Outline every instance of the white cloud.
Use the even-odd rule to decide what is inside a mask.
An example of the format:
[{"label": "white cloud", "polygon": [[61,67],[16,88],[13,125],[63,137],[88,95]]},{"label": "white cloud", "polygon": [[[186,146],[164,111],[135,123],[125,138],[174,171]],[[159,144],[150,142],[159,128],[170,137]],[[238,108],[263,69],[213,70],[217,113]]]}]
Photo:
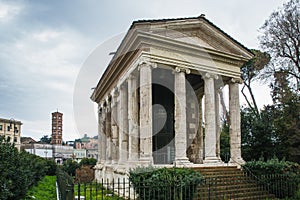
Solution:
[{"label": "white cloud", "polygon": [[38,40],[42,42],[49,42],[49,41],[58,37],[62,34],[61,33],[57,31],[51,30],[44,30],[38,33],[34,33],[33,35],[33,38]]},{"label": "white cloud", "polygon": [[14,4],[6,4],[2,2],[0,2],[0,22],[6,22],[11,20],[12,19],[21,12],[22,8],[20,5]]}]

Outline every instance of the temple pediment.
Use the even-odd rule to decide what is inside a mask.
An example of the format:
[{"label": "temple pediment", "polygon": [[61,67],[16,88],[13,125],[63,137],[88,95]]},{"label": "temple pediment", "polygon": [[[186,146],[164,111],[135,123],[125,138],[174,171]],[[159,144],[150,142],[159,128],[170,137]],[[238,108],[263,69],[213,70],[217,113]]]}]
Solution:
[{"label": "temple pediment", "polygon": [[110,63],[107,67],[99,82],[91,98],[97,102],[105,96],[108,91],[114,87],[111,80],[126,78],[127,74],[136,67],[139,60],[145,58],[156,64],[170,66],[174,68],[178,66],[186,68],[190,70],[192,74],[196,74],[209,72],[214,74],[218,74],[225,77],[240,78],[240,67],[253,56],[250,50],[245,47],[201,15],[198,17],[173,19],[147,20],[134,21],[122,41]]},{"label": "temple pediment", "polygon": [[159,35],[171,39],[183,42],[205,48],[215,51],[234,55],[248,59],[253,56],[251,52],[245,47],[241,44],[212,23],[203,16],[192,18],[172,19],[152,20],[137,21],[133,23],[130,29],[131,31],[138,30],[145,31],[154,35]]}]

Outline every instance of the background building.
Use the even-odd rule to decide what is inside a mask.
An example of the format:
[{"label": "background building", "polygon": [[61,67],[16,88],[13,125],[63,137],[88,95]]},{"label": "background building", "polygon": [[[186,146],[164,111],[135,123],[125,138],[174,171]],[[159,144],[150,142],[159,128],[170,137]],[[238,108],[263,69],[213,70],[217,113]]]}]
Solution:
[{"label": "background building", "polygon": [[54,158],[53,157],[53,149],[52,145],[48,144],[44,144],[32,143],[30,144],[22,144],[22,149],[23,149],[28,152],[32,154],[34,154],[43,158],[50,159]]},{"label": "background building", "polygon": [[20,146],[21,142],[20,140],[21,132],[21,125],[22,125],[21,121],[18,121],[11,118],[12,119],[8,119],[0,118],[0,134],[1,136],[5,136],[5,138],[10,138],[10,142],[14,143],[17,149],[20,150]]},{"label": "background building", "polygon": [[52,113],[52,139],[51,144],[56,145],[61,145],[62,143],[62,139],[63,123],[63,114],[57,111]]},{"label": "background building", "polygon": [[99,159],[98,158],[98,136],[96,136],[92,138],[87,136],[87,134],[84,134],[84,137],[79,139],[76,139],[74,145],[75,149],[85,149],[86,151],[86,157],[91,158]]}]

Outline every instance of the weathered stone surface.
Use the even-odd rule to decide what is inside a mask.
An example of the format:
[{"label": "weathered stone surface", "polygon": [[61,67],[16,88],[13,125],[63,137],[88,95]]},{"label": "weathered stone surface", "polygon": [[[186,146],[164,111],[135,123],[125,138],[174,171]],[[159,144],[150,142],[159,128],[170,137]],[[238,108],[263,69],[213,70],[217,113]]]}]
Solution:
[{"label": "weathered stone surface", "polygon": [[120,115],[119,122],[119,164],[126,164],[126,163],[128,159],[128,98],[127,87],[127,83],[124,84],[120,86],[120,107],[119,112]]},{"label": "weathered stone surface", "polygon": [[111,154],[112,164],[114,164],[118,162],[119,139],[118,126],[118,120],[117,122],[118,116],[118,103],[117,99],[118,93],[117,89],[115,89],[112,95],[111,121],[111,141],[112,141],[111,148]]},{"label": "weathered stone surface", "polygon": [[139,67],[140,77],[140,161],[146,164],[148,164],[153,163],[152,152],[152,76],[151,67],[149,63],[148,63],[143,62]]},{"label": "weathered stone surface", "polygon": [[133,75],[131,75],[128,80],[128,113],[129,133],[129,155],[128,159],[130,162],[134,162],[138,161],[139,142],[138,127],[138,106],[137,85],[137,78]]},{"label": "weathered stone surface", "polygon": [[187,150],[187,139],[186,106],[186,87],[185,70],[183,71],[182,69],[176,68],[175,71],[175,83],[174,87],[175,95],[175,145],[175,161],[176,165],[183,165],[190,164],[189,160],[188,160],[186,152]]},{"label": "weathered stone surface", "polygon": [[230,123],[230,152],[231,156],[230,161],[232,163],[244,164],[246,162],[242,159],[241,154],[241,142],[240,115],[239,92],[239,85],[237,81],[233,79],[229,84],[229,103]]},{"label": "weathered stone surface", "polygon": [[203,76],[205,83],[204,87],[206,88],[204,89],[205,95],[205,158],[204,163],[214,163],[219,162],[218,158],[216,156],[216,116],[215,97],[214,76],[214,75],[207,73]]}]

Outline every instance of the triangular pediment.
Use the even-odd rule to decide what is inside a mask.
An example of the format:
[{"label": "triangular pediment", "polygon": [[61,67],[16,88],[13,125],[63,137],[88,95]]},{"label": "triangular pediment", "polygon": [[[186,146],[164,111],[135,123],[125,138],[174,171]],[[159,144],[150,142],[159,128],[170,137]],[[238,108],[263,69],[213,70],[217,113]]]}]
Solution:
[{"label": "triangular pediment", "polygon": [[233,54],[240,57],[251,58],[252,54],[249,49],[248,49],[240,43],[231,37],[219,28],[202,16],[194,18],[170,19],[154,20],[150,20],[138,21],[134,22],[131,28],[133,30],[140,30],[145,31],[149,33],[156,34],[165,37],[195,45],[205,48],[229,54]]}]

